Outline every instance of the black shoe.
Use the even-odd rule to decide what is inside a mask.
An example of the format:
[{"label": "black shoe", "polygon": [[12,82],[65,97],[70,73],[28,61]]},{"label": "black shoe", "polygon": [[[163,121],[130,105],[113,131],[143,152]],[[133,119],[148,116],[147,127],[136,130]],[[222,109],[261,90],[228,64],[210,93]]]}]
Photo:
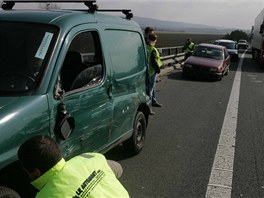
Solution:
[{"label": "black shoe", "polygon": [[156,102],[151,104],[153,105],[151,106],[156,107],[162,107],[162,105],[160,103]]}]

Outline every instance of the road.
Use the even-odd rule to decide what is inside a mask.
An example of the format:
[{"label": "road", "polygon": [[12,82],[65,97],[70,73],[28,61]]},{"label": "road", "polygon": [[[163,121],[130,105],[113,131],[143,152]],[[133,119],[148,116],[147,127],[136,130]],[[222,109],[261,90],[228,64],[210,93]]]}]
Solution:
[{"label": "road", "polygon": [[[213,81],[189,79],[183,79],[180,70],[175,70],[161,77],[161,81],[157,85],[157,97],[164,107],[154,109],[156,115],[150,117],[147,138],[144,149],[139,155],[132,157],[127,156],[122,147],[117,147],[106,154],[108,158],[114,159],[120,162],[124,170],[121,182],[129,192],[132,198],[166,197],[187,198],[203,198],[208,197],[231,198],[264,198],[264,85],[264,70],[251,60],[251,54],[245,54],[244,58],[240,58],[240,62],[232,62],[230,74],[219,81]],[[228,149],[224,149],[221,141],[223,137],[227,138]],[[217,160],[219,156],[219,147],[221,151],[220,156],[222,160]],[[234,80],[238,73],[240,77]],[[224,133],[231,132],[229,136]],[[209,190],[213,188],[215,192]],[[221,173],[217,172],[221,169]]]}]

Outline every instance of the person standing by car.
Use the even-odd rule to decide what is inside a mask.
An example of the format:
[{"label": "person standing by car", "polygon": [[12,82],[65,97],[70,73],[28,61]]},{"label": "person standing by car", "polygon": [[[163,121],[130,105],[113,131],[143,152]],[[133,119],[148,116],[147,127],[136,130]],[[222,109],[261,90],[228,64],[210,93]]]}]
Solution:
[{"label": "person standing by car", "polygon": [[149,72],[150,81],[149,86],[149,94],[152,104],[153,107],[159,107],[163,106],[159,103],[158,102],[155,95],[155,87],[157,75],[158,74],[160,73],[160,68],[162,65],[161,58],[160,60],[160,55],[156,47],[155,47],[157,40],[157,35],[154,33],[150,34],[149,33],[148,39],[149,43],[147,45],[148,54]]},{"label": "person standing by car", "polygon": [[183,49],[184,49],[185,57],[184,56],[184,61],[190,56],[192,55],[195,45],[192,41],[192,39],[190,38],[188,38]]},{"label": "person standing by car", "polygon": [[[66,162],[65,161],[62,156],[58,145],[55,141],[47,136],[39,135],[28,140],[21,145],[18,151],[18,157],[23,168],[32,182],[30,183],[39,191],[36,196],[38,198],[48,198],[63,197],[67,198],[88,197],[129,197],[129,194],[119,181],[103,155],[98,153],[85,153],[75,157]],[[121,166],[117,162],[111,161],[111,163],[115,168],[117,176],[121,176],[122,170]]]},{"label": "person standing by car", "polygon": [[146,27],[144,31],[144,38],[147,45],[149,43],[148,38],[150,34],[154,34],[154,29],[151,27]]}]

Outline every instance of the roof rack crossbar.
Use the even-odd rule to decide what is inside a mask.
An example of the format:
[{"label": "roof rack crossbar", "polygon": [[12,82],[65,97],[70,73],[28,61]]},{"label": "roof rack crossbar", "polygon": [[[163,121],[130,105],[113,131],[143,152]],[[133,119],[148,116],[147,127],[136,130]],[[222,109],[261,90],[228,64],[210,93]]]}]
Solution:
[{"label": "roof rack crossbar", "polygon": [[1,5],[2,9],[5,10],[10,10],[14,7],[15,3],[83,3],[88,7],[88,11],[91,12],[99,11],[100,12],[121,12],[126,15],[126,19],[131,20],[129,19],[133,18],[133,12],[132,14],[131,10],[125,9],[98,9],[98,6],[95,4],[96,0],[49,0],[51,1],[45,0],[4,0]]},{"label": "roof rack crossbar", "polygon": [[85,3],[89,2],[93,3],[97,1],[95,0],[3,0],[3,2],[7,2],[22,3],[58,3],[62,2],[69,3]]},{"label": "roof rack crossbar", "polygon": [[96,4],[93,4],[97,1],[95,0],[49,0],[51,1],[43,0],[4,0],[1,5],[2,9],[5,10],[11,10],[17,2],[18,3],[83,3],[90,9],[88,10],[94,12],[97,8]]},{"label": "roof rack crossbar", "polygon": [[129,19],[133,18],[133,14],[130,9],[99,9],[96,11],[103,12],[122,12],[124,15],[125,13],[126,19],[131,20]]}]

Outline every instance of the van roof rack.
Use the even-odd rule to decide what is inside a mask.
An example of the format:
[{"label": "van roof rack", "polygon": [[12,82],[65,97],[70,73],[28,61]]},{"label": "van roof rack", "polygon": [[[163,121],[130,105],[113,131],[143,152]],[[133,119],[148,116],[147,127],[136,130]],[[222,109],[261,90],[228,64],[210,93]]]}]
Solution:
[{"label": "van roof rack", "polygon": [[95,0],[49,0],[51,1],[43,0],[3,0],[1,6],[3,10],[11,10],[16,3],[84,3],[88,8],[92,10],[96,10],[97,8],[96,4],[93,4],[97,1]]},{"label": "van roof rack", "polygon": [[121,12],[126,15],[126,19],[130,20],[133,16],[133,13],[132,15],[131,10],[123,9],[98,9],[98,6],[95,4],[96,0],[49,0],[51,1],[43,0],[3,0],[1,6],[3,10],[11,10],[17,2],[18,3],[83,3],[88,7],[88,11],[91,12],[99,11],[100,12]]},{"label": "van roof rack", "polygon": [[97,11],[102,12],[122,12],[124,15],[125,13],[126,19],[131,20],[129,19],[133,18],[133,12],[132,14],[131,9],[97,9]]}]

